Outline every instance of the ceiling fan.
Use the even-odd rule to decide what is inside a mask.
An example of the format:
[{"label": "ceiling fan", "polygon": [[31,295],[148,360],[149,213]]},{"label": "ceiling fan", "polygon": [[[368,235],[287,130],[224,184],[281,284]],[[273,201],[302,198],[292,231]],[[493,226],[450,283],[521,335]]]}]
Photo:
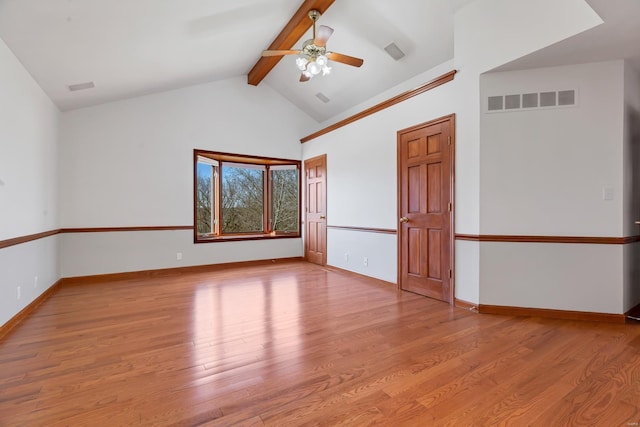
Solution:
[{"label": "ceiling fan", "polygon": [[308,12],[308,16],[313,22],[313,38],[305,41],[301,50],[266,50],[262,53],[262,57],[292,55],[300,55],[296,60],[296,64],[301,71],[300,82],[305,82],[321,72],[325,75],[329,73],[331,69],[328,65],[328,61],[330,60],[352,66],[359,67],[364,63],[363,59],[358,58],[334,52],[328,52],[326,49],[326,43],[334,31],[332,28],[322,25],[319,26],[316,33],[316,22],[321,15],[319,11],[314,9]]}]

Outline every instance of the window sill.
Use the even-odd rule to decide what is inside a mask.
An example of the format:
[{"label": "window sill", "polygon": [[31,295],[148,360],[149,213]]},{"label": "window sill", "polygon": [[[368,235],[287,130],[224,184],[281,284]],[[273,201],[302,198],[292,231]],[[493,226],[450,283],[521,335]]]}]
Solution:
[{"label": "window sill", "polygon": [[275,234],[243,234],[235,235],[213,236],[196,236],[193,243],[203,243],[226,242],[236,241],[259,240],[266,240],[288,238],[300,238],[302,234],[298,233],[279,233]]}]

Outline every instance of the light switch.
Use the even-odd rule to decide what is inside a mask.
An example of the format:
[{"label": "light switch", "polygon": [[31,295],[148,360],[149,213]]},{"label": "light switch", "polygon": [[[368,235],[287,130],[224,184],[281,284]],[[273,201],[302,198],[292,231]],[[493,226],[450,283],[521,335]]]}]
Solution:
[{"label": "light switch", "polygon": [[609,187],[603,187],[602,190],[602,199],[606,201],[610,201],[614,199],[614,193],[613,188]]}]

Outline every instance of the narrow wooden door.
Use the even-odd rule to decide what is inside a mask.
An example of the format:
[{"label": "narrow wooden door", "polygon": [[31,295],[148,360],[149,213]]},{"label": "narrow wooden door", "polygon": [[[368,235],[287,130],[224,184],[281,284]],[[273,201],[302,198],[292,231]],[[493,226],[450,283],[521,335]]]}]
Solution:
[{"label": "narrow wooden door", "polygon": [[305,213],[305,259],[310,262],[321,265],[326,265],[326,249],[327,245],[326,230],[326,155],[324,155],[304,161],[305,173],[306,203]]},{"label": "narrow wooden door", "polygon": [[452,272],[453,248],[453,208],[452,204],[453,182],[453,115],[398,132],[398,194],[399,198],[398,221],[398,258],[399,288],[451,303],[453,299]]}]

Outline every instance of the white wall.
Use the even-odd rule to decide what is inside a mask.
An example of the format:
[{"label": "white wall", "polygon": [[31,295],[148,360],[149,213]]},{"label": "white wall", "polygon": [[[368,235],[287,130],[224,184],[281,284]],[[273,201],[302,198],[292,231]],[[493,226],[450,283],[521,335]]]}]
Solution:
[{"label": "white wall", "polygon": [[[392,283],[397,283],[397,239],[395,235],[389,234],[351,230],[329,229],[327,233],[327,264],[333,266],[383,280]],[[365,257],[367,261],[365,266]]]},{"label": "white wall", "polygon": [[623,137],[624,141],[623,150],[624,205],[623,226],[625,236],[640,234],[640,226],[634,223],[640,220],[640,71],[633,68],[629,62],[624,63],[624,114]]},{"label": "white wall", "polygon": [[[481,80],[481,100],[485,105],[489,96],[575,89],[577,93],[577,106],[498,112],[481,112],[481,129],[480,224],[482,234],[623,237],[623,151],[624,61],[611,61],[598,63],[485,74]],[[481,243],[480,258],[480,303],[485,304],[611,313],[623,313],[623,245],[503,243]],[[613,189],[613,200],[603,200],[603,188]]]},{"label": "white wall", "polygon": [[458,150],[456,154],[457,173],[456,178],[458,191],[456,197],[457,207],[456,224],[457,232],[475,234],[480,232],[479,216],[480,190],[480,117],[479,78],[482,73],[538,50],[600,24],[602,21],[584,0],[480,0],[470,3],[455,14],[455,67],[461,71],[457,77],[460,89],[457,93],[457,99],[459,123],[465,124],[457,127]]},{"label": "white wall", "polygon": [[480,245],[476,241],[455,240],[455,271],[454,275],[455,297],[460,300],[474,304],[478,304],[480,300],[480,290],[479,286],[480,280]]},{"label": "white wall", "polygon": [[[481,137],[480,130],[480,75],[485,72],[600,24],[602,21],[583,0],[543,0],[539,1],[519,0],[479,0],[468,4],[457,12],[454,18],[455,31],[454,36],[455,68],[460,71],[456,77],[458,86],[456,105],[457,122],[456,133],[456,232],[464,234],[480,234],[480,171],[483,166],[480,160]],[[456,241],[456,297],[474,303],[479,303],[480,287],[479,274],[472,274],[468,271],[461,271],[460,264],[463,260],[474,271],[480,268],[480,244],[476,242],[462,242]]]},{"label": "white wall", "polygon": [[[59,236],[50,236],[45,238],[0,249],[0,326],[9,320],[38,297],[61,277],[58,264],[59,260]],[[21,298],[17,299],[17,286],[20,286]]]},{"label": "white wall", "polygon": [[[623,124],[623,60],[599,63],[508,72],[491,73],[481,76],[481,97],[484,108],[481,114],[481,212],[480,217],[482,234],[583,236],[623,236],[623,203],[622,154]],[[578,101],[575,107],[525,109],[492,113],[486,111],[487,96],[538,92],[576,88]],[[602,200],[604,187],[613,189],[613,200]]]},{"label": "white wall", "polygon": [[[3,240],[58,229],[57,210],[57,132],[58,110],[22,66],[2,40],[0,40],[0,240]],[[56,236],[0,250],[0,326],[25,307],[58,279]],[[17,299],[17,286],[21,287],[21,300]],[[37,275],[38,279],[37,288],[34,281]]]},{"label": "white wall", "polygon": [[[216,151],[294,159],[301,159],[300,136],[310,129],[314,122],[266,85],[248,86],[244,77],[230,79],[63,113],[61,124],[60,184],[61,222],[63,227],[176,226],[193,224],[193,148]],[[112,237],[95,233],[62,235],[62,276],[71,276],[162,268],[175,266],[176,252],[184,252],[181,265],[212,264],[221,262],[296,256],[302,256],[301,239],[276,240],[264,243],[249,242],[225,242],[194,245],[189,232],[142,232],[131,235],[115,233]],[[123,239],[114,243],[113,238]]]},{"label": "white wall", "polygon": [[[187,230],[175,230],[171,231],[132,231],[110,232],[72,233],[60,236],[61,270],[63,277],[72,277],[179,267],[293,257],[302,257],[301,239],[285,239],[193,244],[193,232]],[[182,255],[182,260],[177,260],[176,255],[179,251]]]},{"label": "white wall", "polygon": [[250,86],[242,76],[231,80],[215,82],[62,113],[60,158],[61,220],[63,227],[88,227],[192,224],[193,196],[193,148],[225,152],[295,159],[300,159],[301,153],[299,138],[315,122],[265,85]]},{"label": "white wall", "polygon": [[[323,154],[327,155],[327,225],[388,229],[397,230],[397,131],[455,112],[454,95],[457,84],[455,80],[419,96],[360,120],[354,124],[340,128],[303,144],[303,158],[309,158]],[[327,264],[397,283],[397,236],[380,233],[329,229],[327,237]],[[451,70],[453,65],[449,62],[412,79],[413,88]],[[393,89],[387,99],[406,90],[406,84]],[[368,266],[362,265],[365,255],[368,259]],[[350,254],[348,263],[344,259],[344,253]]]},{"label": "white wall", "polygon": [[[629,63],[625,63],[624,74],[624,150],[623,158],[624,169],[624,210],[623,223],[625,236],[640,235],[640,226],[634,223],[640,220],[640,71],[633,68]],[[640,243],[625,245],[624,260],[625,264],[624,299],[624,311],[628,310],[640,303]]]},{"label": "white wall", "polygon": [[480,303],[488,305],[552,309],[603,313],[622,314],[623,245],[595,245],[482,242],[480,252]]},{"label": "white wall", "polygon": [[57,227],[57,189],[56,172],[58,110],[22,66],[5,44],[0,39],[0,210],[0,240],[51,230]]},{"label": "white wall", "polygon": [[[303,158],[308,158],[327,153],[328,173],[328,225],[335,225],[396,229],[396,131],[451,113],[456,113],[456,154],[455,233],[476,234],[480,233],[480,116],[479,77],[481,73],[597,25],[602,21],[583,0],[546,0],[538,2],[523,0],[478,0],[461,9],[455,16],[455,60],[428,71],[326,122],[325,126],[416,86],[454,68],[459,71],[454,81],[417,97],[325,135],[304,144]],[[471,302],[479,302],[479,246],[478,242],[458,241],[456,245],[456,297]],[[340,267],[373,276],[371,261],[368,268],[362,267],[361,258],[366,254],[354,249],[350,233],[328,229],[328,260]],[[374,276],[393,282],[397,280],[397,263],[388,262],[388,258],[396,256],[396,246],[388,236],[378,235],[366,236],[368,257],[383,260],[384,271],[377,271]],[[357,260],[345,264],[344,253],[358,252]]]}]

